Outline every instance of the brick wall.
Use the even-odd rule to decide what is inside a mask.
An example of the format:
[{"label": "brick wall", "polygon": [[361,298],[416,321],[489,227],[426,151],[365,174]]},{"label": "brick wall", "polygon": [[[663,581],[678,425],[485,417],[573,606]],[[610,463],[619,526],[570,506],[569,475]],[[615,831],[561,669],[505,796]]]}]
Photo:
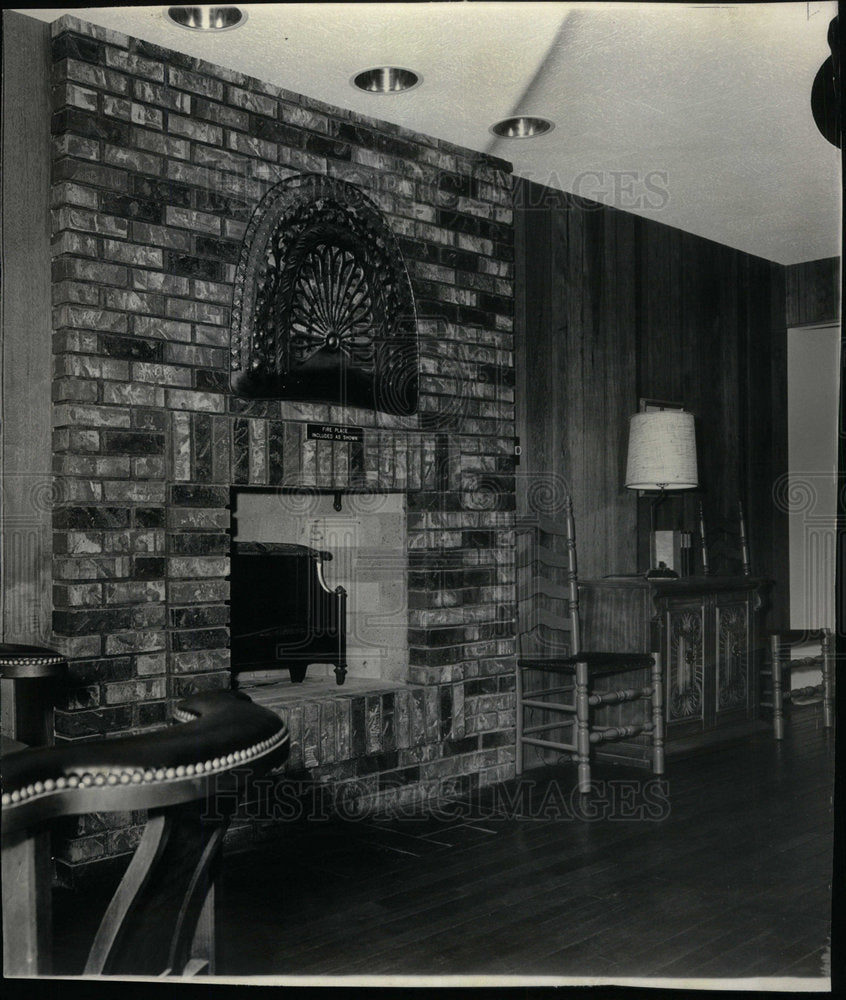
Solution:
[{"label": "brick wall", "polygon": [[[198,690],[228,686],[228,569],[230,488],[234,485],[345,486],[361,471],[373,489],[408,489],[409,669],[408,712],[419,705],[429,724],[403,747],[385,745],[386,719],[371,727],[357,765],[345,767],[344,778],[395,770],[407,784],[450,775],[472,785],[513,774],[513,392],[511,187],[509,165],[67,17],[53,25],[53,212],[54,468],[58,501],[54,511],[54,627],[56,641],[71,658],[72,691],[56,722],[59,739],[154,727],[169,717],[169,701]],[[272,184],[305,170],[328,174],[358,185],[381,209],[405,253],[420,316],[420,410],[410,418],[344,407],[237,399],[229,394],[229,323],[236,263],[250,214]],[[111,830],[79,828],[68,859],[90,858],[125,848],[126,833],[118,821]],[[308,419],[354,424],[365,428],[364,449],[305,440]],[[350,719],[377,709],[350,704]],[[329,750],[314,766],[332,765],[337,754]]]}]

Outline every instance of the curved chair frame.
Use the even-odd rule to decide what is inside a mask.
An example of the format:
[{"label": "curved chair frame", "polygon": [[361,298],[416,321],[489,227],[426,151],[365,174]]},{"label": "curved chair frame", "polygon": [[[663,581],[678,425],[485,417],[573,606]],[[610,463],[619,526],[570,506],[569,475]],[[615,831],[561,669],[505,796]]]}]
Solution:
[{"label": "curved chair frame", "polygon": [[285,762],[289,738],[284,721],[237,692],[215,692],[193,696],[175,706],[174,717],[180,724],[145,734],[51,748],[25,749],[2,758],[2,793],[4,965],[8,975],[34,975],[50,973],[49,855],[47,822],[60,817],[95,812],[148,810],[148,822],[136,851],[101,922],[85,967],[85,974],[119,973],[188,975],[213,970],[213,871],[228,823],[251,778]]}]

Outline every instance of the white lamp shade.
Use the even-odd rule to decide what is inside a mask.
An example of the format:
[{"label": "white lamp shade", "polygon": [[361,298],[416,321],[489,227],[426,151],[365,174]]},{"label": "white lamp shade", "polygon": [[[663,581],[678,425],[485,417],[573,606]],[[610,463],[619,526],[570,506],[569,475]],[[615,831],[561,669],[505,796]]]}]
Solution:
[{"label": "white lamp shade", "polygon": [[697,468],[694,417],[691,413],[679,410],[664,410],[650,413],[637,413],[631,417],[630,426],[628,456],[625,484],[627,488],[643,490],[675,490],[692,489],[699,485]]}]

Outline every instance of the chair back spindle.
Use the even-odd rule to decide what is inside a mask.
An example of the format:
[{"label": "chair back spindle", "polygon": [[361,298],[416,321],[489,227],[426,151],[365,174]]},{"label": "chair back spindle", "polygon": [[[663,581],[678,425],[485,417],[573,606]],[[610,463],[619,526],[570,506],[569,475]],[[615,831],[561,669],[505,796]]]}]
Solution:
[{"label": "chair back spindle", "polygon": [[579,648],[578,586],[572,505],[564,510],[563,524],[543,514],[530,515],[519,520],[517,533],[517,631],[520,654],[571,655]]},{"label": "chair back spindle", "polygon": [[572,500],[568,493],[565,502],[565,541],[567,553],[567,580],[571,643],[571,656],[581,650],[581,638],[579,612],[578,579],[574,520]]}]

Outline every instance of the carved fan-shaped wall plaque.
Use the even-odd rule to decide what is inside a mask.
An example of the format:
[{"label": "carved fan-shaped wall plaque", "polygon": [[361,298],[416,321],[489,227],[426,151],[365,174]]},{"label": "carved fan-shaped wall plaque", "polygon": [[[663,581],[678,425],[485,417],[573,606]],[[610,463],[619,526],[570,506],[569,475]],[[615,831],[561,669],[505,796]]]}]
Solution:
[{"label": "carved fan-shaped wall plaque", "polygon": [[247,398],[275,398],[366,407],[396,414],[416,413],[418,392],[418,352],[416,315],[412,288],[398,243],[377,207],[356,186],[320,175],[300,175],[274,186],[260,203],[248,227],[237,271],[232,314],[231,361],[233,392]]}]

